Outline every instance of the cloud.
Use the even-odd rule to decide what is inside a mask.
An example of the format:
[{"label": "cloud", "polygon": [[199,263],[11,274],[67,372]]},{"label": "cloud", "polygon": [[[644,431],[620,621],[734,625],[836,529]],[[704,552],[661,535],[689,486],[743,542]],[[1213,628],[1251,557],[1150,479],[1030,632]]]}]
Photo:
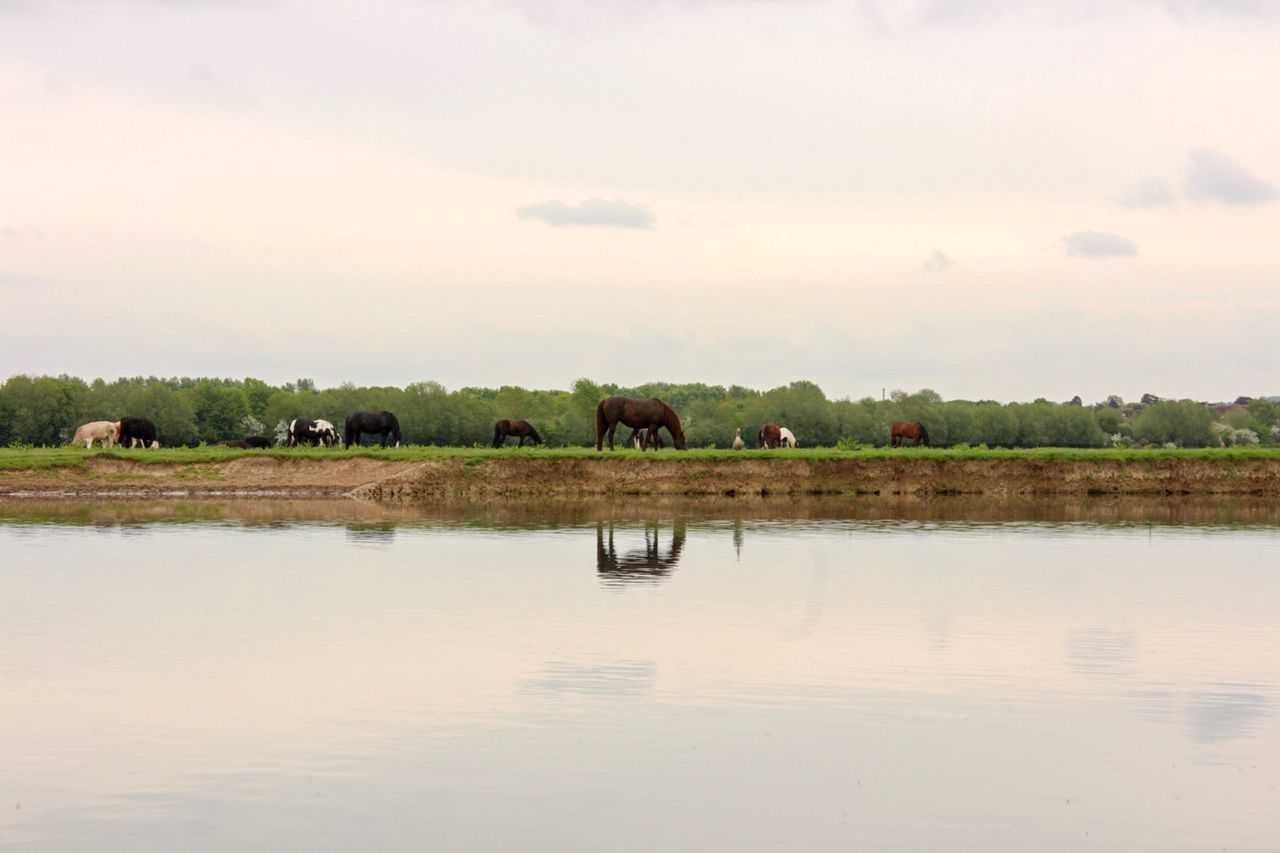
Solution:
[{"label": "cloud", "polygon": [[522,220],[540,220],[554,227],[578,226],[652,229],[657,219],[649,206],[620,199],[609,200],[592,197],[575,205],[556,200],[535,203],[518,208],[513,213]]},{"label": "cloud", "polygon": [[1137,246],[1132,240],[1113,233],[1097,231],[1081,231],[1066,235],[1061,238],[1065,244],[1068,256],[1086,258],[1101,258],[1131,256],[1137,255]]},{"label": "cloud", "polygon": [[934,248],[922,267],[926,272],[941,273],[948,271],[952,266],[952,261],[948,255]]},{"label": "cloud", "polygon": [[1251,173],[1229,156],[1213,149],[1201,148],[1191,151],[1187,173],[1187,192],[1189,197],[1198,201],[1215,201],[1232,206],[1247,206],[1263,204],[1274,200],[1278,195],[1275,187]]},{"label": "cloud", "polygon": [[1168,183],[1161,179],[1149,179],[1133,185],[1123,192],[1117,199],[1118,203],[1125,207],[1138,208],[1169,207],[1174,203],[1174,195]]}]

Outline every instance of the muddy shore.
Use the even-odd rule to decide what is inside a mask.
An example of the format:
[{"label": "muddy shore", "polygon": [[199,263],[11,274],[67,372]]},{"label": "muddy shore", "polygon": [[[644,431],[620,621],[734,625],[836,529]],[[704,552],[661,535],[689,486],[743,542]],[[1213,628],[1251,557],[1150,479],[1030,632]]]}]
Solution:
[{"label": "muddy shore", "polygon": [[613,497],[627,495],[754,497],[793,495],[982,495],[991,497],[1121,495],[1233,495],[1280,496],[1280,459],[1213,459],[1087,460],[916,458],[905,455],[893,458],[848,458],[824,460],[750,457],[704,460],[670,456],[622,460],[603,458],[446,458],[428,461],[396,461],[368,458],[300,459],[248,456],[223,461],[173,464],[89,457],[81,465],[0,470],[0,497],[346,497],[374,501],[408,501]]}]

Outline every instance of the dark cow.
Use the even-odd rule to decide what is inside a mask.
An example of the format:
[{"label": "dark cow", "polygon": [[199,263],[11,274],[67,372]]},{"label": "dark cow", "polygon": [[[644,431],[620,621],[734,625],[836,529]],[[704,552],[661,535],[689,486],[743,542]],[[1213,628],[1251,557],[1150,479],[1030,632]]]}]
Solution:
[{"label": "dark cow", "polygon": [[393,439],[395,446],[399,447],[401,439],[400,425],[395,415],[387,411],[375,412],[366,411],[352,413],[345,421],[346,440],[345,447],[350,448],[353,444],[360,445],[361,433],[380,434],[383,449],[387,446],[389,437]]},{"label": "dark cow", "polygon": [[120,448],[131,448],[136,447],[151,448],[159,446],[156,437],[156,429],[154,424],[145,418],[133,417],[124,417],[116,424]]},{"label": "dark cow", "polygon": [[270,449],[273,445],[272,440],[266,437],[260,436],[250,436],[245,439],[245,443],[252,449]]},{"label": "dark cow", "polygon": [[314,447],[322,444],[328,448],[336,445],[342,440],[333,424],[324,420],[315,420],[295,419],[289,423],[288,446],[292,447],[304,443]]}]

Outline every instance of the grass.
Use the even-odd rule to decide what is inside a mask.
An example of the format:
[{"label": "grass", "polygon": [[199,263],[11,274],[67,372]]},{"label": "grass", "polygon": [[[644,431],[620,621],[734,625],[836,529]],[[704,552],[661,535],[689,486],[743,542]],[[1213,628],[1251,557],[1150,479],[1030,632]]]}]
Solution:
[{"label": "grass", "polygon": [[1013,449],[959,448],[877,448],[850,450],[827,448],[783,449],[765,452],[700,449],[678,452],[671,450],[644,453],[631,449],[600,453],[591,448],[513,448],[410,446],[395,448],[366,447],[349,450],[326,448],[282,448],[249,451],[217,446],[190,448],[163,448],[154,450],[86,449],[78,447],[0,447],[0,470],[22,470],[82,467],[87,459],[116,459],[155,464],[192,465],[223,462],[244,457],[267,457],[285,460],[332,460],[363,458],[402,462],[423,462],[461,458],[468,466],[499,458],[558,459],[607,459],[622,464],[635,464],[653,458],[697,461],[762,460],[766,461],[795,460],[822,462],[851,459],[870,460],[893,459],[964,460],[1032,460],[1049,463],[1078,462],[1148,463],[1178,459],[1233,462],[1280,459],[1280,447],[1170,450],[1160,449],[1083,449],[1059,448]]}]

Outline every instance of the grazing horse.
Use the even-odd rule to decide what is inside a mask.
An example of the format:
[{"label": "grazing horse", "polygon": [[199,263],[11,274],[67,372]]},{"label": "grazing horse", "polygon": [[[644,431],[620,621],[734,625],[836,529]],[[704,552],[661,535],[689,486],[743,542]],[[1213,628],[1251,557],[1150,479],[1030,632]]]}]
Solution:
[{"label": "grazing horse", "polygon": [[732,443],[732,450],[740,450],[744,449],[746,445],[741,435],[741,428],[736,428],[735,437]]},{"label": "grazing horse", "polygon": [[[627,443],[636,449],[643,450],[648,443],[649,428],[642,428],[633,431],[629,437]],[[655,449],[662,449],[665,445],[660,434],[656,434],[655,441]]]},{"label": "grazing horse", "polygon": [[597,451],[602,451],[606,431],[610,450],[614,450],[614,437],[618,423],[635,429],[648,428],[647,443],[653,445],[656,441],[658,428],[666,427],[672,438],[674,447],[678,450],[687,450],[687,442],[678,417],[671,407],[657,398],[645,399],[618,397],[610,397],[598,403],[596,417]]},{"label": "grazing horse", "polygon": [[339,443],[341,438],[332,423],[325,420],[315,420],[293,419],[289,425],[287,446],[293,447],[305,442],[313,447],[321,445],[331,447]]},{"label": "grazing horse", "polygon": [[497,448],[503,447],[508,436],[514,436],[519,438],[518,446],[522,448],[526,439],[535,444],[542,444],[542,438],[533,426],[528,421],[501,419],[495,425],[494,437],[492,447]]},{"label": "grazing horse", "polygon": [[76,429],[72,442],[77,445],[84,442],[86,448],[90,448],[95,440],[104,448],[109,448],[117,441],[119,433],[117,423],[106,421],[98,421],[84,424]]},{"label": "grazing horse", "polygon": [[925,426],[919,422],[894,422],[891,429],[891,447],[899,447],[903,439],[914,439],[914,446],[929,445],[929,437]]},{"label": "grazing horse", "polygon": [[780,437],[780,446],[793,448],[798,447],[798,443],[793,433],[787,427],[779,427]]},{"label": "grazing horse", "polygon": [[401,435],[400,425],[395,415],[387,411],[373,412],[355,412],[346,418],[345,425],[346,436],[345,447],[349,449],[353,443],[359,445],[362,433],[379,434],[381,438],[381,447],[387,447],[389,437],[393,438],[395,447],[400,447]]},{"label": "grazing horse", "polygon": [[244,440],[250,449],[268,449],[272,447],[273,443],[271,439],[263,436],[249,436]]},{"label": "grazing horse", "polygon": [[131,447],[155,448],[159,446],[156,436],[156,429],[154,424],[145,418],[133,417],[123,417],[116,425],[119,441],[122,447],[133,448]]},{"label": "grazing horse", "polygon": [[775,423],[770,422],[762,425],[758,433],[758,447],[762,449],[771,449],[776,448],[780,445],[781,439],[781,428]]}]

